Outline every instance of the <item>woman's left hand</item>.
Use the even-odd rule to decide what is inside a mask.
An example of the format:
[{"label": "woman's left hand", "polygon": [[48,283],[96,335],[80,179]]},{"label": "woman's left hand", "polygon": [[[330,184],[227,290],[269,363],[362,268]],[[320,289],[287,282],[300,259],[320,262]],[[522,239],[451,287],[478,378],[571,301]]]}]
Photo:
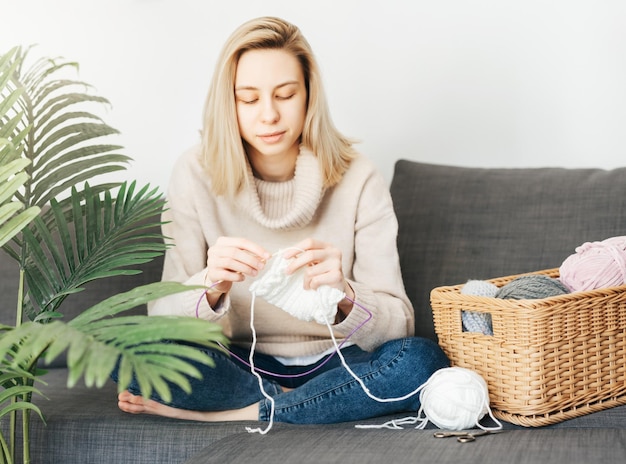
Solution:
[{"label": "woman's left hand", "polygon": [[[284,252],[283,256],[286,260],[293,258],[286,270],[289,275],[304,267],[304,289],[318,289],[321,285],[327,285],[338,289],[345,293],[347,297],[353,300],[355,296],[353,290],[345,279],[342,269],[342,256],[341,251],[330,244],[310,238],[308,238],[291,247]],[[352,305],[344,299],[339,306],[343,313],[348,312]]]}]

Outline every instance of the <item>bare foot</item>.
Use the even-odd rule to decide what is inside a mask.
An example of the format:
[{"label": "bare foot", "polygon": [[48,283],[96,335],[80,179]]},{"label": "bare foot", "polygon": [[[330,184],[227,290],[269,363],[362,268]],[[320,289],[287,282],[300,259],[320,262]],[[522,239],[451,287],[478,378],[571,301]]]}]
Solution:
[{"label": "bare foot", "polygon": [[126,390],[122,392],[118,395],[118,407],[125,412],[135,414],[145,414],[156,415],[171,418],[206,422],[225,421],[248,420],[258,420],[258,403],[246,407],[241,409],[224,411],[199,411],[179,409],[159,403],[156,401],[132,394]]}]

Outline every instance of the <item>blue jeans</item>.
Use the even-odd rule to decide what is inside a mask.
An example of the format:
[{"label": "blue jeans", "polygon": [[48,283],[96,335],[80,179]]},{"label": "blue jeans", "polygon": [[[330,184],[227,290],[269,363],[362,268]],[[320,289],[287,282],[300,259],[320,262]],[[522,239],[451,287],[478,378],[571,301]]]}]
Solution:
[{"label": "blue jeans", "polygon": [[[255,367],[282,376],[297,376],[287,378],[263,374],[263,388],[275,401],[275,421],[302,424],[354,421],[390,414],[409,411],[417,412],[419,408],[419,393],[398,402],[379,402],[367,396],[359,384],[342,365],[339,356],[335,354],[310,366],[286,366],[270,356],[255,352],[254,361]],[[392,398],[404,396],[418,388],[438,369],[449,366],[449,361],[437,344],[427,339],[414,337],[388,341],[373,352],[367,352],[354,345],[344,348],[342,352],[347,363],[374,396],[381,398]],[[190,379],[192,386],[192,395],[172,385],[172,401],[166,404],[180,409],[210,411],[238,409],[259,402],[259,420],[269,422],[271,403],[260,391],[257,377],[250,373],[250,368],[235,358],[215,350],[205,350],[215,362],[215,367],[195,365],[202,373],[203,379]],[[231,351],[239,357],[247,361],[250,352],[240,347],[230,347]],[[132,384],[128,390],[135,394],[140,394],[136,384]],[[298,376],[311,370],[321,364],[320,368],[309,374]],[[294,389],[283,393],[281,386]]]}]

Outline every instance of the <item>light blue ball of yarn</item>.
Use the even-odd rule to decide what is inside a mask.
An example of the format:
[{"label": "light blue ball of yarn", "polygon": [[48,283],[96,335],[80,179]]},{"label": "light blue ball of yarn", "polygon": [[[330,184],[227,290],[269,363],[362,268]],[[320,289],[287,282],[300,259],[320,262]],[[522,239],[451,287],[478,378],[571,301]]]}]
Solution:
[{"label": "light blue ball of yarn", "polygon": [[465,285],[461,288],[460,293],[465,294],[477,296],[494,297],[498,291],[498,287],[494,284],[490,282],[482,280],[468,280]]},{"label": "light blue ball of yarn", "polygon": [[518,300],[525,299],[540,299],[569,293],[569,290],[558,280],[542,274],[532,274],[519,277],[511,281],[499,289],[496,295],[497,298],[506,299],[514,299]]},{"label": "light blue ball of yarn", "polygon": [[[492,322],[491,314],[472,311],[462,311],[462,324],[464,332],[470,332],[481,333],[485,335],[493,335]],[[461,294],[486,297],[495,297],[498,291],[498,287],[494,284],[481,280],[469,280],[460,290]]]}]

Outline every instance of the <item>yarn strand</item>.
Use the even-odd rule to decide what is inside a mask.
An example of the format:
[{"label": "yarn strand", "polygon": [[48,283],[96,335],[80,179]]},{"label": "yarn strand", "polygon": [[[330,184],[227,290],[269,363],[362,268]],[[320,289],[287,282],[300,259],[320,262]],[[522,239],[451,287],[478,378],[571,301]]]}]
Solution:
[{"label": "yarn strand", "polygon": [[423,385],[403,396],[392,398],[381,398],[373,394],[358,375],[351,369],[347,363],[343,354],[339,348],[330,323],[326,321],[329,332],[337,353],[341,361],[343,366],[346,370],[359,384],[366,395],[377,402],[395,402],[405,400],[418,393],[423,387]]},{"label": "yarn strand", "polygon": [[[353,378],[370,399],[382,403],[402,401],[420,393],[420,406],[417,417],[407,417],[390,421],[380,425],[356,425],[357,428],[379,428],[402,429],[404,425],[416,425],[416,429],[424,429],[429,420],[439,427],[458,430],[471,426],[476,426],[486,431],[501,430],[502,424],[494,417],[489,405],[489,399],[485,381],[475,372],[460,368],[449,368],[440,370],[431,376],[426,382],[407,394],[398,397],[382,398],[372,393],[366,384],[349,366],[341,350],[342,346],[360,329],[374,317],[372,312],[337,289],[329,287],[322,292],[318,290],[314,296],[308,291],[298,290],[299,282],[292,277],[284,279],[281,275],[285,262],[274,262],[271,271],[251,286],[250,321],[252,341],[247,362],[220,344],[225,349],[236,359],[249,367],[252,374],[257,378],[260,391],[270,404],[268,427],[260,428],[245,427],[249,433],[267,434],[273,427],[276,410],[275,399],[264,390],[262,374],[278,378],[292,378],[305,376],[321,368],[335,355],[339,356],[342,366]],[[286,375],[266,371],[255,366],[254,357],[257,344],[257,334],[255,326],[255,304],[257,296],[261,296],[270,303],[282,308],[288,313],[300,319],[326,324],[334,349],[323,362],[303,373]],[[338,301],[344,298],[367,314],[367,318],[349,333],[339,345],[328,317],[333,317],[337,310]],[[467,383],[475,379],[471,392],[479,403],[458,406],[454,414],[450,409],[448,400],[454,388],[467,388]],[[481,426],[480,421],[487,413],[497,425],[493,427]],[[216,282],[203,292],[196,305],[196,317],[199,317],[200,303],[208,291],[221,282]],[[467,370],[472,378],[454,379],[454,375],[461,376]],[[441,375],[442,371],[447,371],[448,377],[442,381]],[[443,397],[441,397],[443,386],[447,389]],[[299,304],[303,304],[302,308],[293,310]],[[273,257],[278,256],[281,251],[274,253]]]},{"label": "yarn strand", "polygon": [[268,425],[265,429],[246,427],[246,430],[250,433],[257,433],[264,435],[270,431],[273,425],[275,413],[275,401],[265,390],[263,386],[263,380],[260,374],[256,370],[254,366],[254,361],[253,357],[256,345],[257,339],[256,331],[254,325],[254,303],[256,296],[253,292],[252,296],[250,322],[250,326],[252,331],[252,343],[249,358],[251,373],[257,377],[260,390],[264,397],[269,401],[271,406],[270,411],[270,419]]},{"label": "yarn strand", "polygon": [[[307,371],[296,374],[281,374],[255,367],[255,370],[260,373],[277,378],[297,378],[306,376],[320,369],[334,357],[338,353],[334,350],[333,353],[329,354],[324,361]],[[366,312],[367,316],[366,319],[359,324],[345,337],[339,345],[340,349],[346,344],[353,335],[372,319],[373,315],[369,310],[362,305],[346,296],[347,300],[357,307]],[[247,361],[230,350],[226,346],[219,342],[216,343],[231,356],[244,365],[250,368],[251,366],[249,361]],[[206,293],[206,290],[200,297],[196,305],[196,318],[199,318],[199,306]],[[217,282],[212,285],[220,284]]]}]

